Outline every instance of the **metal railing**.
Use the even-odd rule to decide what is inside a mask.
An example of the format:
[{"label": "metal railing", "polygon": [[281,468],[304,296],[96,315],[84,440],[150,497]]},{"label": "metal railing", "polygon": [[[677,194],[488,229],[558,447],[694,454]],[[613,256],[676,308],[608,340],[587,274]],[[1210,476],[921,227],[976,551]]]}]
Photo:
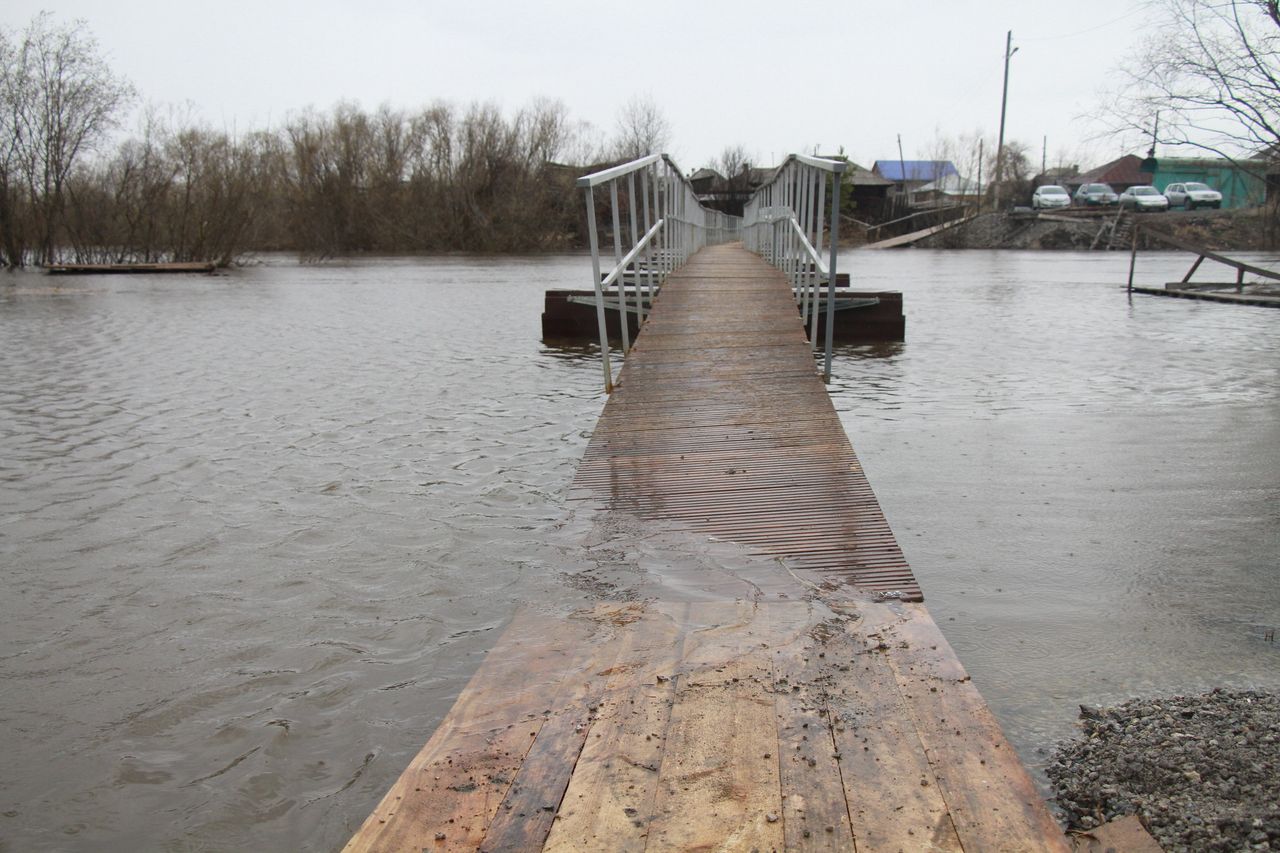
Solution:
[{"label": "metal railing", "polygon": [[[793,154],[779,167],[770,181],[758,188],[746,205],[743,226],[744,245],[784,272],[790,279],[804,322],[809,326],[811,347],[816,348],[820,285],[827,283],[825,338],[824,382],[830,382],[832,359],[841,178],[847,164],[842,161]],[[824,233],[829,227],[829,255],[825,264],[822,259]]]},{"label": "metal railing", "polygon": [[[642,323],[659,288],[669,274],[680,267],[701,247],[737,239],[740,219],[702,206],[688,181],[667,154],[655,154],[579,178],[576,185],[584,190],[596,307],[606,392],[614,388],[606,323],[606,307],[619,311],[623,355],[630,350],[629,315],[633,312]],[[613,242],[613,267],[602,276],[598,221],[602,211],[597,207],[596,190],[608,185],[608,217]],[[609,287],[616,288],[616,303],[605,304]],[[634,292],[627,291],[628,277],[634,285]],[[624,253],[624,233],[629,247]]]}]

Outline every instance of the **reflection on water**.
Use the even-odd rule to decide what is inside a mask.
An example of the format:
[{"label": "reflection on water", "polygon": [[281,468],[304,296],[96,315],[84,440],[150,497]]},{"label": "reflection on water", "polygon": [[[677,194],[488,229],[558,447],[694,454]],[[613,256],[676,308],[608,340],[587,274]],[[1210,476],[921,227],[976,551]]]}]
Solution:
[{"label": "reflection on water", "polygon": [[868,344],[833,344],[833,353],[837,358],[855,361],[862,359],[892,359],[902,354],[904,350],[905,344],[901,342],[877,342]]},{"label": "reflection on water", "polygon": [[[457,258],[300,266],[280,262],[212,278],[88,278],[62,288],[33,273],[0,278],[0,466],[1,676],[0,849],[333,849],[341,844],[425,740],[518,605],[556,611],[586,600],[663,596],[749,596],[768,586],[771,569],[721,544],[564,507],[563,496],[604,399],[596,348],[539,342],[543,290],[575,286],[589,274],[582,258]],[[939,621],[1024,756],[1070,730],[1077,703],[1223,683],[1277,686],[1277,648],[1262,641],[1262,628],[1280,622],[1280,335],[1276,311],[1124,296],[1127,257],[1114,254],[852,252],[841,261],[862,288],[906,291],[907,343],[841,349],[835,370],[835,403]],[[1139,272],[1181,278],[1183,257],[1148,256]]]}]

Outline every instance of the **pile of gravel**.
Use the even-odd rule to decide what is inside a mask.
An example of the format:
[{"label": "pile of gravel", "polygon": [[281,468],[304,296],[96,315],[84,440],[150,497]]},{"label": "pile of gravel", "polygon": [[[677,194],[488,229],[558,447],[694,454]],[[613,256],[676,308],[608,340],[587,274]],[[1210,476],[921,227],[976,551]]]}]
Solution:
[{"label": "pile of gravel", "polygon": [[1113,708],[1081,708],[1083,738],[1058,747],[1047,771],[1057,790],[1056,800],[1073,828],[1089,830],[1118,815],[1136,814],[1166,851],[1280,850],[1280,697],[1262,692],[1215,690],[1207,695],[1132,701]]}]

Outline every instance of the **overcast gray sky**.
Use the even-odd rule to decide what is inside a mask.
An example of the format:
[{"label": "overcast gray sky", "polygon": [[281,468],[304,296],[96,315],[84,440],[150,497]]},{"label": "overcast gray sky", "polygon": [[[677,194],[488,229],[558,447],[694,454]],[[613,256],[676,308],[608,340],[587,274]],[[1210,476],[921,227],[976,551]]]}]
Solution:
[{"label": "overcast gray sky", "polygon": [[85,19],[112,66],[136,85],[145,99],[160,104],[194,103],[198,114],[218,127],[262,128],[307,105],[326,109],[341,99],[413,109],[440,98],[461,104],[487,99],[512,112],[540,95],[563,100],[572,116],[611,136],[619,106],[638,93],[659,103],[674,130],[670,151],[686,171],[709,162],[728,145],[741,143],[757,163],[772,163],[793,150],[834,152],[839,146],[861,164],[896,157],[899,132],[907,158],[930,156],[936,137],[983,130],[993,138],[998,128],[1005,33],[1011,29],[1018,52],[1012,59],[1006,138],[1027,142],[1037,164],[1045,135],[1051,164],[1062,155],[1086,168],[1140,147],[1139,140],[1090,139],[1098,131],[1089,118],[1120,52],[1148,29],[1143,0],[918,0],[914,2],[714,2],[659,0],[614,4],[601,0],[522,2],[267,0],[188,3],[183,0],[5,0],[0,24],[13,32],[44,8],[61,20]]}]

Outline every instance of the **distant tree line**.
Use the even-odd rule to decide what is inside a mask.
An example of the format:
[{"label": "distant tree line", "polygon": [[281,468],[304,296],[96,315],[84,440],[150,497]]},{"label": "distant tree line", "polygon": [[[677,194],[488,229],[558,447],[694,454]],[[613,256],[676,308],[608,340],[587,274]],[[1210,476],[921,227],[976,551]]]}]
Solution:
[{"label": "distant tree line", "polygon": [[293,251],[312,258],[358,253],[400,253],[434,251],[521,252],[558,249],[584,244],[582,200],[572,186],[585,165],[626,158],[664,146],[668,125],[651,99],[634,97],[620,112],[614,141],[596,142],[589,127],[572,121],[560,101],[538,100],[509,116],[490,103],[461,108],[441,101],[414,112],[341,103],[326,112],[307,110],[290,116],[280,127],[238,134],[210,128],[180,113],[144,110],[136,131],[120,141],[119,122],[137,99],[132,86],[112,73],[83,24],[60,25],[45,12],[20,33],[0,32],[0,260],[6,265],[94,262],[211,260],[227,264],[249,251]]}]

